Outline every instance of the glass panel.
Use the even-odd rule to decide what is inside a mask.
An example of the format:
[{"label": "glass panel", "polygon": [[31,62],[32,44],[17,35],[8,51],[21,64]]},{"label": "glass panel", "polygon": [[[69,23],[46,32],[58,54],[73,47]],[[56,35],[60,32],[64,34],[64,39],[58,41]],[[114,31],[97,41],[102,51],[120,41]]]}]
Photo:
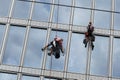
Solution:
[{"label": "glass panel", "polygon": [[22,76],[22,80],[40,80],[39,77],[35,77],[29,76]]},{"label": "glass panel", "polygon": [[32,19],[34,20],[41,21],[48,21],[50,13],[50,5],[46,4],[44,4],[36,3],[34,7]]},{"label": "glass panel", "polygon": [[[64,65],[65,55],[63,56],[62,52],[61,54],[60,52],[60,57],[61,58],[57,59],[53,56],[52,57],[52,70],[56,70],[63,71],[64,69]],[[63,46],[65,50],[66,52],[66,49],[65,49],[67,44],[67,37],[68,33],[67,32],[63,32],[57,31],[58,37],[62,38],[63,40]],[[47,59],[46,68],[49,69],[50,69],[51,65],[51,56],[48,56]],[[50,38],[50,41],[49,42],[53,41],[55,37],[56,33],[56,31],[52,31]],[[63,53],[65,54],[65,52]]]},{"label": "glass panel", "polygon": [[120,21],[119,23],[120,19],[120,14],[118,14],[116,13],[114,17],[114,27],[117,31],[119,29],[120,31]]},{"label": "glass panel", "polygon": [[[13,16],[15,18],[28,19],[29,16],[31,3],[29,2],[24,2],[26,1],[22,2],[24,1],[19,1],[17,0],[14,7]],[[24,9],[24,10],[23,11],[23,9]]]},{"label": "glass panel", "polygon": [[69,60],[68,67],[68,72],[84,73],[85,73],[86,69],[86,61],[87,53],[86,55],[87,51],[85,47],[84,49],[84,44],[82,43],[84,38],[84,35],[75,33],[73,33],[72,36],[70,50]]},{"label": "glass panel", "polygon": [[12,0],[0,0],[0,16],[5,17],[7,17],[8,16],[11,3]]},{"label": "glass panel", "polygon": [[27,67],[37,68],[41,68],[42,59],[43,55],[41,50],[42,46],[43,48],[42,43],[45,43],[46,35],[47,31],[45,30],[35,28],[31,28],[29,35],[27,48],[24,60],[24,66]]},{"label": "glass panel", "polygon": [[120,0],[114,0],[115,2],[115,11],[120,12],[120,7],[119,9],[120,5]]},{"label": "glass panel", "polygon": [[112,74],[113,77],[120,77],[120,63],[119,65],[120,57],[120,46],[119,48],[120,42],[120,38],[116,38],[114,39],[113,52],[113,61]]},{"label": "glass panel", "polygon": [[0,25],[0,38],[1,36],[0,41],[0,49],[1,49],[3,37],[5,30],[5,25]]},{"label": "glass panel", "polygon": [[108,71],[108,65],[107,64],[108,60],[107,62],[108,58],[108,54],[109,42],[109,38],[108,37],[104,37],[96,36],[96,39],[94,43],[95,45],[95,47],[91,55],[91,62],[90,73],[96,75],[107,76],[108,72],[107,69]]},{"label": "glass panel", "polygon": [[53,1],[51,0],[35,0],[39,2],[44,2],[51,3]]},{"label": "glass panel", "polygon": [[71,5],[72,0],[55,0],[55,3],[58,4],[58,3],[64,5]]},{"label": "glass panel", "polygon": [[22,52],[23,45],[24,41],[25,33],[26,28],[22,27],[12,26],[10,26],[10,32],[9,33],[7,42],[4,55],[3,58],[3,64],[17,65],[18,66],[19,65]]},{"label": "glass panel", "polygon": [[17,80],[17,75],[13,74],[1,73],[0,74],[0,79],[3,80]]},{"label": "glass panel", "polygon": [[55,8],[53,16],[53,22],[57,23],[58,20],[58,23],[69,24],[70,12],[70,8],[68,7],[58,6],[60,7],[56,6],[55,7]]},{"label": "glass panel", "polygon": [[[95,15],[94,22],[95,27],[100,28],[108,28],[106,29],[110,28],[110,18],[111,20],[110,13],[108,12],[95,11]],[[104,18],[104,19],[103,20],[103,18]]]},{"label": "glass panel", "polygon": [[[94,0],[96,1],[95,5],[96,3],[95,7],[96,9],[109,10],[111,9],[111,1],[113,0]],[[102,6],[101,7],[101,5],[102,5]]]},{"label": "glass panel", "polygon": [[74,19],[73,24],[76,25],[80,25],[87,26],[88,22],[89,24],[90,18],[90,10],[83,9],[75,8]]},{"label": "glass panel", "polygon": [[91,6],[92,1],[91,3],[91,1],[93,0],[76,0],[75,2],[76,6],[85,7],[89,7],[90,9]]}]

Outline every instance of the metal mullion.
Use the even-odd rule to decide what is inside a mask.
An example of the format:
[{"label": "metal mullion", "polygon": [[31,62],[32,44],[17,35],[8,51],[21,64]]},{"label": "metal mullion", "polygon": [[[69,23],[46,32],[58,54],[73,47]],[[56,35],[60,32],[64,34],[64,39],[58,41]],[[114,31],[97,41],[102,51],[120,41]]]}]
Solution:
[{"label": "metal mullion", "polygon": [[[110,24],[111,22],[110,27],[110,33],[109,46],[109,50],[108,63],[108,76],[109,80],[112,80],[112,64],[113,50],[113,45],[114,35],[113,37],[114,31],[113,32],[114,28],[114,13],[112,12],[111,15],[111,20]],[[115,0],[111,0],[111,4],[112,8],[111,6],[111,11],[114,11],[115,11]]]},{"label": "metal mullion", "polygon": [[31,8],[29,17],[26,31],[25,36],[23,48],[21,58],[19,70],[20,73],[18,75],[18,80],[21,80],[22,74],[21,75],[23,65],[24,63],[24,59],[27,45],[28,39],[29,34],[31,26],[30,25],[31,20],[32,16],[33,9],[34,5],[34,3],[31,3]]},{"label": "metal mullion", "polygon": [[[91,59],[92,52],[91,49],[91,42],[88,42],[88,46],[87,49],[88,47],[87,54],[86,67],[86,78],[85,76],[86,80],[89,80],[90,72]],[[91,5],[92,10],[91,8],[91,11],[90,20],[93,24],[94,18],[94,14],[95,4],[95,0],[92,0]]]},{"label": "metal mullion", "polygon": [[[50,13],[48,26],[46,40],[45,45],[47,45],[49,41],[51,30],[52,21],[53,17],[54,10],[55,8],[54,9],[55,5],[51,5],[51,9]],[[42,64],[41,76],[42,75],[44,75],[44,71],[47,59],[47,53],[46,55],[47,51],[43,52],[45,53],[43,57]],[[55,0],[52,0],[52,4],[54,4]],[[42,77],[39,79],[43,80],[45,78]]]}]

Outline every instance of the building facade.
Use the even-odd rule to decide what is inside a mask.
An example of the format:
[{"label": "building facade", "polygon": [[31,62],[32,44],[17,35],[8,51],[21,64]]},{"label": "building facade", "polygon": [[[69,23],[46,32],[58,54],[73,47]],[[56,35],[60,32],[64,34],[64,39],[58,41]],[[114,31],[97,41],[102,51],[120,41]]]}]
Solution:
[{"label": "building facade", "polygon": [[[120,0],[0,0],[0,37],[1,35],[0,42],[0,80],[50,80],[48,79],[55,80],[120,80],[120,63],[119,65],[120,57],[120,51],[119,47],[120,41],[120,8],[119,10],[120,4]],[[55,59],[54,55],[50,56],[46,55],[50,50],[41,51],[41,48],[48,44],[49,42],[53,40],[56,35],[63,38],[63,44],[65,51],[63,56],[62,52],[59,59]],[[87,31],[86,27],[91,20],[95,28],[94,35],[95,35],[94,50],[91,50],[89,43],[86,49],[84,46],[83,41],[84,37],[84,33]]]}]

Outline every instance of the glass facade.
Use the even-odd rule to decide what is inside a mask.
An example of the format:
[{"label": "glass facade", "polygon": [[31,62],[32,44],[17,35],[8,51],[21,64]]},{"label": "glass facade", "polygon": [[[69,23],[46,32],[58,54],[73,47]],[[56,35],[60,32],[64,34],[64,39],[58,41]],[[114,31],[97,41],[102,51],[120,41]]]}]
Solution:
[{"label": "glass facade", "polygon": [[[120,8],[119,10],[120,4],[120,0],[0,0],[0,57],[0,80],[57,80],[112,80],[120,80],[120,67],[119,63],[120,57],[120,51],[119,47],[120,41]],[[49,56],[50,49],[48,47],[45,51],[40,50],[49,43],[54,40],[55,36],[63,38],[63,43],[64,53],[60,52],[60,58],[56,59],[54,55]],[[84,43],[83,45],[83,40],[85,36],[84,34],[87,30],[85,29],[90,21],[92,22],[95,28],[94,33],[95,36],[94,49],[93,51],[89,43],[85,49]]]}]

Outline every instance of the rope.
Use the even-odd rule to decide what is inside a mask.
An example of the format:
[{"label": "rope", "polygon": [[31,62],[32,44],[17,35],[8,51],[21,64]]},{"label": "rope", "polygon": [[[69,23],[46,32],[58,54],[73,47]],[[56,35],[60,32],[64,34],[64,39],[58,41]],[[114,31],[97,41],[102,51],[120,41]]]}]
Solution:
[{"label": "rope", "polygon": [[[58,4],[57,11],[57,20],[56,29],[58,28],[58,24],[59,12],[59,0],[58,0]],[[57,37],[57,30],[56,31],[56,36],[54,37]]]}]

